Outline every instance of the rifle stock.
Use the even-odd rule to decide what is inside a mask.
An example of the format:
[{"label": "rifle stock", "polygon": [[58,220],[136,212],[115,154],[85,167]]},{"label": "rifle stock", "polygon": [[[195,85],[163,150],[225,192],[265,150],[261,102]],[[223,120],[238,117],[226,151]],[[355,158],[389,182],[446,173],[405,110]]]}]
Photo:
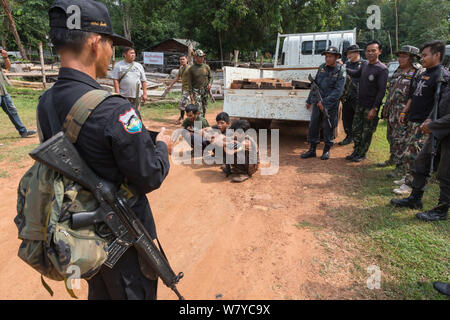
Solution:
[{"label": "rifle stock", "polygon": [[72,227],[80,227],[101,222],[107,225],[116,239],[108,247],[108,258],[104,265],[112,268],[118,260],[130,246],[134,245],[141,256],[161,279],[165,285],[172,289],[180,300],[184,299],[178,291],[176,285],[183,276],[183,272],[175,275],[164,255],[158,249],[145,228],[125,200],[117,196],[114,186],[109,182],[100,178],[89,168],[73,145],[64,134],[60,132],[29,153],[32,158],[68,178],[78,183],[93,193],[100,205],[97,211],[72,214]]}]

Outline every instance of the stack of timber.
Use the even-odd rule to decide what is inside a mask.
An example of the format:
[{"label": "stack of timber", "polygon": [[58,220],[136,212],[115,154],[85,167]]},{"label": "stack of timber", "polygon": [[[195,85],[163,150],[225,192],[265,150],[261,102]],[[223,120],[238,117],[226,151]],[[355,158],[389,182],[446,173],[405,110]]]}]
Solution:
[{"label": "stack of timber", "polygon": [[288,90],[297,89],[310,89],[310,81],[305,81],[299,80],[285,81],[275,78],[259,78],[257,79],[252,79],[234,80],[231,85],[231,89],[275,89],[280,90],[284,89]]}]

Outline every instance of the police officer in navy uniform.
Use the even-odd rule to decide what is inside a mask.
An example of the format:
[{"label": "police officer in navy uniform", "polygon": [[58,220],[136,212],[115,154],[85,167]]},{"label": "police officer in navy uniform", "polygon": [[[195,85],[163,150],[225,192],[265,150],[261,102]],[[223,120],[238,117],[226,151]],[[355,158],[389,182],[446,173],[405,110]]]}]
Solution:
[{"label": "police officer in navy uniform", "polygon": [[[169,171],[169,154],[173,145],[169,136],[162,132],[153,140],[143,124],[139,113],[129,101],[119,96],[112,96],[103,101],[91,114],[82,128],[75,146],[88,165],[100,176],[119,185],[126,182],[139,198],[133,209],[153,239],[157,238],[155,224],[146,194],[160,187]],[[61,130],[63,121],[71,108],[78,99],[89,91],[102,88],[95,79],[105,77],[109,66],[114,45],[132,46],[131,42],[113,33],[108,10],[104,4],[91,0],[55,0],[49,10],[50,26],[50,37],[61,58],[61,67],[58,80],[41,98],[38,107],[38,118],[45,141]],[[111,270],[104,265],[97,274],[89,280],[88,299],[156,299],[157,287],[157,278],[155,274],[139,263],[139,257],[134,247],[130,247]],[[134,117],[134,121],[126,120]]]},{"label": "police officer in navy uniform", "polygon": [[[346,75],[345,71],[337,61],[341,55],[336,47],[331,46],[321,54],[325,56],[325,63],[320,66],[315,79],[320,91],[322,101],[318,101],[315,95],[311,91],[306,102],[306,108],[310,109],[312,104],[315,104],[312,111],[307,140],[310,144],[310,149],[301,155],[303,159],[312,157],[316,157],[316,148],[320,141],[320,125],[322,122],[323,128],[325,146],[321,158],[323,160],[328,160],[330,156],[330,150],[334,143],[334,130],[337,126],[337,122],[339,106],[339,100],[343,92],[345,83]],[[330,123],[324,115],[323,109],[326,109],[330,117]]]}]

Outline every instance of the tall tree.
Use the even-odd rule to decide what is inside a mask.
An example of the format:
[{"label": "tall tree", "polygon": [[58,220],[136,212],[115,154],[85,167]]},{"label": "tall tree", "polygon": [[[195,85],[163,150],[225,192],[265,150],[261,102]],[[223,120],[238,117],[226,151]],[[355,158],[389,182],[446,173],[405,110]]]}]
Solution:
[{"label": "tall tree", "polygon": [[14,20],[11,13],[8,0],[1,0],[2,5],[4,9],[6,15],[11,28],[11,30],[16,41],[19,50],[23,59],[28,60],[26,53],[23,47],[18,33],[16,27]]}]

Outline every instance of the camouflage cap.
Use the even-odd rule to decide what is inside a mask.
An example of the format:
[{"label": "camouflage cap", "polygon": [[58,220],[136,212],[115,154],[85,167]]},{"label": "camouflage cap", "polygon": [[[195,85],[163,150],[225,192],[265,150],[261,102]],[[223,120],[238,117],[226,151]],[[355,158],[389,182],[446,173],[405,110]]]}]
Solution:
[{"label": "camouflage cap", "polygon": [[402,53],[408,54],[412,56],[420,57],[420,50],[416,47],[408,45],[404,45],[406,46],[402,46],[401,50],[395,52],[394,54],[397,56]]},{"label": "camouflage cap", "polygon": [[328,49],[322,52],[322,55],[326,55],[327,53],[334,54],[340,58],[341,56],[341,54],[337,48],[333,46],[330,46]]},{"label": "camouflage cap", "polygon": [[200,57],[205,56],[205,53],[201,50],[199,49],[195,51],[195,56],[199,56]]}]

